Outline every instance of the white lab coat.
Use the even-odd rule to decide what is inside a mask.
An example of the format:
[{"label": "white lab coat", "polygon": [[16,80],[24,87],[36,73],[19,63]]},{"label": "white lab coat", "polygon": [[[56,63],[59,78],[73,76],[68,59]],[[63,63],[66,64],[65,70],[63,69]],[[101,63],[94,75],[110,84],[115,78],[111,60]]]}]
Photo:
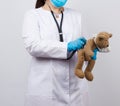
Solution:
[{"label": "white lab coat", "polygon": [[[25,106],[88,106],[88,89],[87,82],[85,79],[81,79],[77,78],[74,74],[74,68],[77,61],[77,55],[75,54],[70,61],[64,59],[66,59],[68,55],[67,50],[67,44],[68,42],[77,38],[81,36],[81,16],[79,12],[75,10],[68,8],[65,7],[63,23],[62,27],[63,31],[64,42],[60,42],[59,40],[59,36],[57,27],[55,22],[50,12],[51,11],[44,10],[43,8],[33,9],[30,10],[25,13],[23,24],[23,29],[22,38],[24,42],[25,47],[28,53],[32,56],[30,66],[29,68],[28,87],[25,98]],[[60,22],[61,16],[61,14],[59,14],[60,18],[57,19],[58,22]]]}]

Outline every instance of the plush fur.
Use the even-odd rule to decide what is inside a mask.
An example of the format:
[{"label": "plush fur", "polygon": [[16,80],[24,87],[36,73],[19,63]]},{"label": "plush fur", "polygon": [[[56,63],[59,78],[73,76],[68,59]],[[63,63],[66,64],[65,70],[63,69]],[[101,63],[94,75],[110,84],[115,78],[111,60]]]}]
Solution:
[{"label": "plush fur", "polygon": [[[93,50],[96,48],[101,48],[99,49],[106,48],[109,46],[109,38],[112,37],[112,34],[105,32],[100,32],[97,36],[87,40],[87,41],[83,49],[78,50],[78,61],[75,68],[75,75],[79,77],[79,78],[83,78],[85,77],[88,81],[92,81],[93,79],[93,77],[92,70],[95,64],[95,60],[91,59],[91,58],[94,54]],[[82,68],[84,63],[84,61],[88,61],[87,67],[86,68],[84,72],[83,72]]]}]

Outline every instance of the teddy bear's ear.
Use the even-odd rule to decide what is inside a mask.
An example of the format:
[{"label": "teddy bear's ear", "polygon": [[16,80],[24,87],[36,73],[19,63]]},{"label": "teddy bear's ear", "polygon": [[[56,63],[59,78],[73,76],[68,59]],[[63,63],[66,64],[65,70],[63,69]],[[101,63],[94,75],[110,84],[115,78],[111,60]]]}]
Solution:
[{"label": "teddy bear's ear", "polygon": [[109,35],[109,38],[113,37],[112,36],[111,32]]}]

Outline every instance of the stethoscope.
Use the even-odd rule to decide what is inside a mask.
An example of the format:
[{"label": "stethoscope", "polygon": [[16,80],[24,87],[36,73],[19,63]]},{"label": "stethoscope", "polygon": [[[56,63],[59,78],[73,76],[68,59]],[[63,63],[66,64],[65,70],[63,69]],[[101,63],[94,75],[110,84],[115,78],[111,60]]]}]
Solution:
[{"label": "stethoscope", "polygon": [[[64,41],[63,36],[62,27],[63,19],[64,15],[62,11],[61,10],[62,18],[61,16],[60,27],[57,21],[51,8],[48,4],[47,4],[50,9],[50,11],[53,17],[57,27],[59,34],[59,38],[61,43],[62,42]],[[68,56],[70,57],[66,57],[68,58],[65,60],[67,60],[71,59],[73,55],[74,55],[76,51],[75,51],[71,52],[72,53]]]}]

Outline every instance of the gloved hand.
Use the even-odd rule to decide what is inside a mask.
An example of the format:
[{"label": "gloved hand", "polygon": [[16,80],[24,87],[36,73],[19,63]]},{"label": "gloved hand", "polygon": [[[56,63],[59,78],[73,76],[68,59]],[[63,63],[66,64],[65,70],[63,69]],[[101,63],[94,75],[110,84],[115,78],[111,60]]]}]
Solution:
[{"label": "gloved hand", "polygon": [[67,48],[69,52],[77,50],[83,48],[87,40],[83,37],[82,37],[78,38],[78,39],[74,41],[70,41],[67,46]]},{"label": "gloved hand", "polygon": [[97,52],[100,51],[96,48],[93,50],[94,54],[91,58],[92,60],[96,60],[97,58]]}]

